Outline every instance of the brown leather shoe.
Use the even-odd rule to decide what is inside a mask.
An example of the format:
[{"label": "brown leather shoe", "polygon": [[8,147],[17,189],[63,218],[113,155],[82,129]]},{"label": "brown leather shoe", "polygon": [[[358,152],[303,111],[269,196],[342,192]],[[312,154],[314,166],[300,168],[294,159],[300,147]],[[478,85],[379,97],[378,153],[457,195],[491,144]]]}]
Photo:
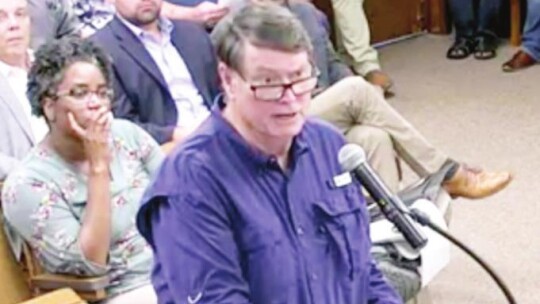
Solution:
[{"label": "brown leather shoe", "polygon": [[386,94],[389,90],[392,87],[393,83],[389,76],[387,74],[380,70],[373,70],[365,75],[365,79],[374,85],[378,86],[382,88],[384,93]]},{"label": "brown leather shoe", "polygon": [[469,168],[463,165],[462,165],[450,180],[446,181],[443,185],[444,189],[453,197],[462,197],[472,199],[478,199],[490,196],[505,188],[510,183],[512,179],[511,173],[505,171],[495,172],[487,172],[482,170]]},{"label": "brown leather shoe", "polygon": [[508,61],[503,64],[501,69],[505,72],[512,72],[520,70],[531,66],[537,63],[537,61],[524,51],[520,50]]}]

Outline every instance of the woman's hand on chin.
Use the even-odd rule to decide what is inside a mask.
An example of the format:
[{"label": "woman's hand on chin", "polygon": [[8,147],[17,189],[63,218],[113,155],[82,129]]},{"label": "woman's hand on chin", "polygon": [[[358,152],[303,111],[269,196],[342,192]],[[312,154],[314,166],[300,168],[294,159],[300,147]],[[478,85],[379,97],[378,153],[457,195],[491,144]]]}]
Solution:
[{"label": "woman's hand on chin", "polygon": [[84,147],[85,153],[88,159],[91,171],[107,171],[111,160],[108,142],[112,121],[114,119],[112,114],[108,108],[104,107],[92,113],[87,122],[86,127],[82,127],[77,121],[72,112],[68,113],[69,122],[71,127],[77,135],[82,139]]}]

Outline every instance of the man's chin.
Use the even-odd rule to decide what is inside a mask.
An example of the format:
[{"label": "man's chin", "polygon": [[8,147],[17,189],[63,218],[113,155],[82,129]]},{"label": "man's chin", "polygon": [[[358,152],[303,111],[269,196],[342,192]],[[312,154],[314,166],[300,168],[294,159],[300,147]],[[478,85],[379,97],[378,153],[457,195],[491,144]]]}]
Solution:
[{"label": "man's chin", "polygon": [[293,125],[285,127],[281,126],[274,129],[274,130],[278,132],[273,133],[278,137],[288,137],[292,138],[298,135],[302,131],[303,125],[304,124],[295,124],[297,125]]},{"label": "man's chin", "polygon": [[6,54],[11,57],[23,57],[27,55],[28,50],[29,46],[28,44],[23,42],[19,42],[8,47],[5,53]]},{"label": "man's chin", "polygon": [[126,19],[130,22],[138,27],[144,28],[145,27],[157,21],[159,17],[159,15],[153,12],[142,12],[138,14],[136,18],[130,19]]},{"label": "man's chin", "polygon": [[145,26],[151,24],[155,22],[159,19],[159,13],[154,11],[144,11],[139,14],[138,18],[139,26]]}]

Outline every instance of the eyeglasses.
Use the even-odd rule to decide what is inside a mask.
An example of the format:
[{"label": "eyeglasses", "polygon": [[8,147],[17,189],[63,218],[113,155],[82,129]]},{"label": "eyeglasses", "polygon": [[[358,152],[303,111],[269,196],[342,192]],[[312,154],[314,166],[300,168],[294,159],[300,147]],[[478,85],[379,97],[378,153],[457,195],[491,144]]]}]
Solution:
[{"label": "eyeglasses", "polygon": [[54,94],[54,97],[58,98],[61,97],[70,97],[75,100],[82,102],[86,102],[90,101],[92,97],[96,97],[100,101],[112,99],[114,94],[110,88],[104,87],[98,89],[94,91],[90,90],[86,88],[80,88],[76,87],[67,91],[61,92]]},{"label": "eyeglasses", "polygon": [[250,88],[254,94],[255,98],[264,101],[271,102],[275,102],[280,100],[284,96],[285,92],[289,89],[297,96],[311,92],[314,90],[317,84],[317,79],[320,73],[315,67],[310,76],[293,81],[288,83],[280,84],[270,84],[254,85],[249,83],[244,77],[241,73],[237,72],[244,81],[250,84]]}]

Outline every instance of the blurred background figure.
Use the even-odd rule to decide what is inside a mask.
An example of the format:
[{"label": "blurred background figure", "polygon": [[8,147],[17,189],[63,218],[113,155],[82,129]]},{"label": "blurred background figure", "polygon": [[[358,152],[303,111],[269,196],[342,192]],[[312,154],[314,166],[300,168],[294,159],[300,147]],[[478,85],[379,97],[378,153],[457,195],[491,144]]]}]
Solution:
[{"label": "blurred background figure", "polygon": [[513,72],[535,65],[540,59],[540,0],[527,0],[527,16],[522,37],[521,49],[513,56],[513,58],[503,64],[502,68],[504,72]]},{"label": "blurred background figure", "polygon": [[340,54],[352,68],[355,73],[363,77],[372,84],[378,86],[387,94],[393,83],[389,76],[381,70],[380,64],[377,51],[370,45],[370,30],[363,7],[365,0],[331,0],[332,6],[334,12],[337,40],[337,49]]},{"label": "blurred background figure", "polygon": [[447,59],[463,59],[474,53],[475,59],[490,59],[496,56],[496,52],[498,39],[495,33],[496,23],[501,2],[500,0],[449,0],[449,5],[453,20],[455,29],[455,40],[453,44],[447,52]]},{"label": "blurred background figure", "polygon": [[73,9],[72,0],[28,0],[28,9],[32,22],[32,28],[31,45],[34,50],[47,41],[54,39],[58,39],[67,36],[75,36],[80,35],[83,25],[79,20]]},{"label": "blurred background figure", "polygon": [[83,37],[89,36],[106,25],[112,18],[114,14],[114,0],[72,0],[74,13],[82,25],[81,33]]},{"label": "blurred background figure", "polygon": [[163,0],[115,0],[116,13],[112,21],[90,38],[104,48],[113,60],[115,101],[113,110],[116,116],[135,122],[152,135],[157,142],[163,145],[165,150],[186,138],[209,115],[211,104],[220,91],[220,87],[217,72],[217,59],[206,30],[196,23],[184,20],[172,20],[163,16]]},{"label": "blurred background figure", "polygon": [[27,78],[27,72],[33,59],[30,49],[30,30],[31,24],[28,9],[28,4],[26,0],[12,0],[10,1],[0,1],[0,14],[5,17],[0,19],[0,118],[0,165],[0,181],[4,179],[19,163],[32,147],[44,137],[47,127],[44,120],[32,114],[31,107],[26,96]]}]

